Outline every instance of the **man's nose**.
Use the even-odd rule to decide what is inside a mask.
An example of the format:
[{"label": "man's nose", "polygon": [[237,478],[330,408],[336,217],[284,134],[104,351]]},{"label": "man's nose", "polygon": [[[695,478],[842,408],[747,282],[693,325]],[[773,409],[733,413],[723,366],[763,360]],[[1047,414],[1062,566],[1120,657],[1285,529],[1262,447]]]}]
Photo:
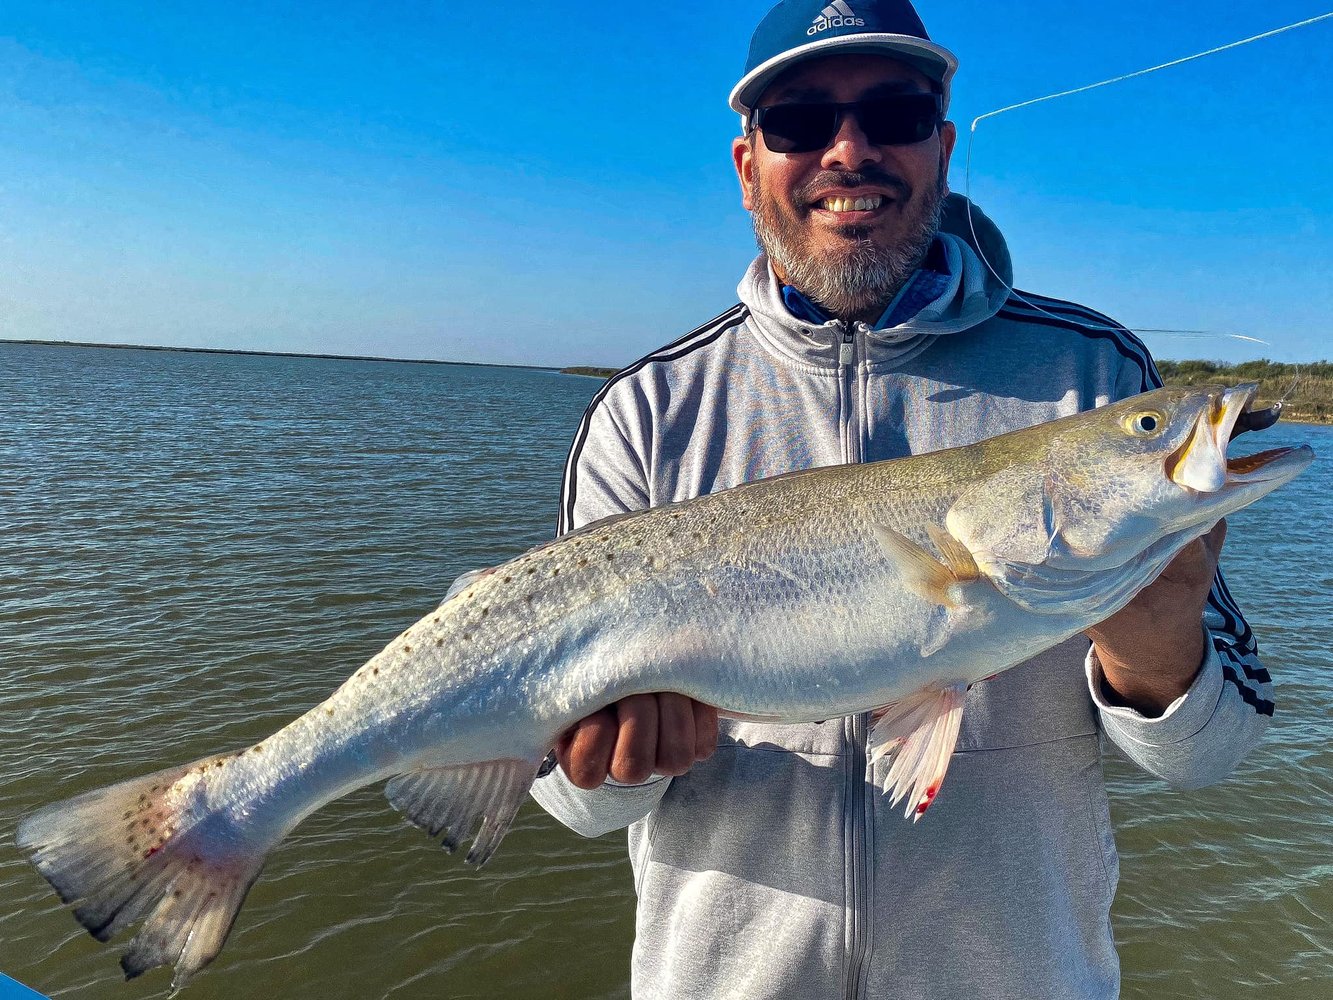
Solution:
[{"label": "man's nose", "polygon": [[822,157],[821,166],[827,169],[842,168],[854,170],[868,163],[877,163],[882,161],[882,153],[879,147],[870,142],[862,130],[859,121],[854,113],[843,112],[840,116],[837,129],[832,141]]}]

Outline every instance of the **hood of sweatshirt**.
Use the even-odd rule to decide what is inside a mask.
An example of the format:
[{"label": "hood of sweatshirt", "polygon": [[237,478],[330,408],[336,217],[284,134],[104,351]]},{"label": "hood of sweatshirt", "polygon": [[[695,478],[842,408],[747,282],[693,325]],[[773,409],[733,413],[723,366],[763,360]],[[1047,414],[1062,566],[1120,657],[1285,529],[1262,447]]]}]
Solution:
[{"label": "hood of sweatshirt", "polygon": [[848,324],[836,319],[817,324],[794,316],[783,301],[782,286],[764,253],[755,258],[737,288],[741,300],[751,311],[751,327],[765,346],[794,362],[821,368],[838,368],[841,347],[850,335],[860,343],[858,358],[874,368],[891,367],[916,356],[938,337],[970,329],[995,315],[1007,300],[1012,284],[1012,266],[1005,241],[992,221],[960,195],[947,195],[940,230],[936,237],[948,266],[948,280],[939,294],[905,322],[880,328],[863,323]]}]

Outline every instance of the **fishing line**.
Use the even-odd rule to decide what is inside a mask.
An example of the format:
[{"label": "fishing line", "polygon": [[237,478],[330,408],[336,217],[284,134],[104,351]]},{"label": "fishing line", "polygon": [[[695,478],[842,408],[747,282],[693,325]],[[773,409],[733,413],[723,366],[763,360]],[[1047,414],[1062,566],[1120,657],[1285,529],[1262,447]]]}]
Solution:
[{"label": "fishing line", "polygon": [[[1027,100],[982,114],[971,122],[965,161],[965,189],[967,218],[976,251],[991,274],[1008,290],[1009,294],[1040,314],[1057,319],[1061,318],[1026,299],[1001,277],[984,253],[973,220],[971,190],[971,172],[973,152],[978,125],[984,120],[1027,107],[1109,86],[1230,50],[1333,18],[1333,12],[1329,12],[1163,63],[1090,84]],[[1181,337],[1223,337],[1271,346],[1267,341],[1246,335],[1202,330],[1179,330],[1163,328],[1140,328],[1139,332],[1164,334]],[[1091,329],[1118,330],[1122,328],[1080,321]]]},{"label": "fishing line", "polygon": [[1283,395],[1277,400],[1276,404],[1280,409],[1285,403],[1295,392],[1302,382],[1305,376],[1304,366],[1300,366],[1294,376],[1291,384]]}]

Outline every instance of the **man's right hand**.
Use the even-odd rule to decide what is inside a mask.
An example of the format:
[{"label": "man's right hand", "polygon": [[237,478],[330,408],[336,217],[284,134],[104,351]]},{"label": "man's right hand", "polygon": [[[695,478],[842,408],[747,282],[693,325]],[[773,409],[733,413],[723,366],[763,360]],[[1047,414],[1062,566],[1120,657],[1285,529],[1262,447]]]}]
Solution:
[{"label": "man's right hand", "polygon": [[718,709],[673,692],[629,696],[583,719],[561,736],[555,750],[558,762],[575,786],[590,790],[601,786],[608,777],[626,784],[643,783],[654,773],[674,776],[684,774],[695,763],[712,756],[718,741]]}]

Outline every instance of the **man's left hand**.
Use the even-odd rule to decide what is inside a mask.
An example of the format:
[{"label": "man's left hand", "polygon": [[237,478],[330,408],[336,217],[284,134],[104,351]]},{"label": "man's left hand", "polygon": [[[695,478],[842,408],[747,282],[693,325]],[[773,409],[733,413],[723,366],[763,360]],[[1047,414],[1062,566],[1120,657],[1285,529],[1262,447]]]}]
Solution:
[{"label": "man's left hand", "polygon": [[1109,700],[1135,709],[1148,717],[1158,716],[1190,687],[1204,659],[1206,638],[1201,618],[1215,574],[1226,531],[1226,521],[1219,521],[1208,533],[1183,548],[1154,582],[1138,593],[1131,602],[1102,623],[1087,630],[1105,677],[1105,692]]}]

